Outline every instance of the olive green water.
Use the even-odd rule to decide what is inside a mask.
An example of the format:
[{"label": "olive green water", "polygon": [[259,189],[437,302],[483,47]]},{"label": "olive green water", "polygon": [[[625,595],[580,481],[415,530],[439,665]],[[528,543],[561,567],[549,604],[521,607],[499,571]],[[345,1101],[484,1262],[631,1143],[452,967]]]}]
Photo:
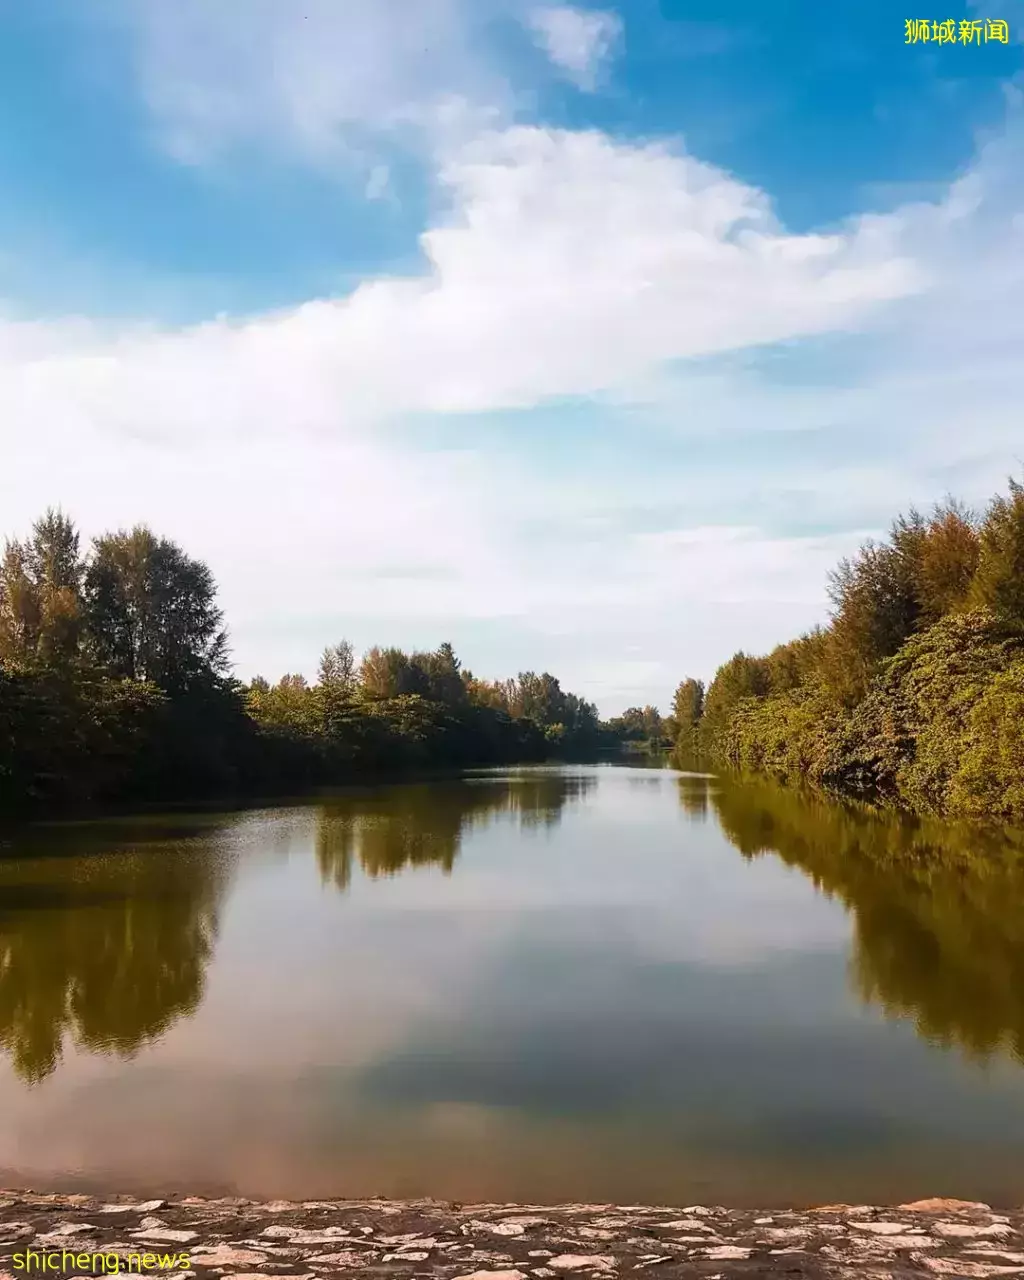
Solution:
[{"label": "olive green water", "polygon": [[178,815],[35,827],[0,847],[0,1183],[67,1188],[311,1197],[373,1194],[499,1200],[760,1204],[890,1201],[939,1194],[1018,1204],[1024,1199],[1024,837],[875,818],[767,786],[654,770],[601,767],[489,772],[454,781],[353,790],[325,800],[230,814]]}]

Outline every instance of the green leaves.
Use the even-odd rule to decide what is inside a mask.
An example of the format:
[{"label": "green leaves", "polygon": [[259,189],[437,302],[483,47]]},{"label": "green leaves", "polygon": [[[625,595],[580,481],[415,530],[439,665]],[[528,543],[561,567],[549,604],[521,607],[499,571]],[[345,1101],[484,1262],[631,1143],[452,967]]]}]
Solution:
[{"label": "green leaves", "polygon": [[949,498],[926,519],[915,511],[895,521],[885,544],[868,543],[831,575],[832,620],[829,627],[777,648],[764,658],[739,653],[719,668],[706,696],[700,730],[700,744],[714,756],[738,768],[763,771],[789,781],[802,780],[925,812],[1024,821],[1024,498],[1024,486],[1011,479],[1008,495],[994,498],[982,521]]}]

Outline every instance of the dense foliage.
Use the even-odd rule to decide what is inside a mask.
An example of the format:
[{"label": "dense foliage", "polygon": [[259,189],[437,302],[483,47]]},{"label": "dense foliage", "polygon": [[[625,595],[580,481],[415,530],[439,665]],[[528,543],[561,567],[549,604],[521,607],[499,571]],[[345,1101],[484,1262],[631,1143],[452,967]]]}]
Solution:
[{"label": "dense foliage", "polygon": [[[688,717],[676,743],[680,756],[696,746],[714,760],[792,781],[804,779],[842,792],[939,814],[1024,821],[1024,486],[1011,479],[1008,494],[996,497],[981,517],[948,500],[926,518],[916,511],[894,522],[887,542],[869,543],[832,573],[830,624],[761,656],[737,653],[716,672],[697,715]],[[693,706],[693,681],[684,681],[676,695],[679,704]]]},{"label": "dense foliage", "polygon": [[553,675],[526,672],[506,681],[486,682],[464,670],[449,643],[426,653],[372,647],[359,662],[345,641],[324,650],[315,684],[290,674],[273,684],[259,677],[246,686],[231,677],[226,633],[209,567],[144,527],[105,534],[84,553],[72,522],[60,511],[48,511],[24,541],[8,540],[0,567],[0,815],[47,806],[238,793],[274,793],[333,783],[369,771],[540,760],[553,755],[587,755],[616,743],[617,735],[599,722],[595,706],[564,690]]}]

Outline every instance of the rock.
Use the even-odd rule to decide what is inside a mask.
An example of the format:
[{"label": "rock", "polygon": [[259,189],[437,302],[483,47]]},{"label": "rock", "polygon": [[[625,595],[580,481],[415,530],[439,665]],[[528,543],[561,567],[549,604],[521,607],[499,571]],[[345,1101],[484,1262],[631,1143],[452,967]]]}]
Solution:
[{"label": "rock", "polygon": [[[249,1273],[244,1272],[240,1273],[232,1273],[228,1280],[270,1280],[265,1274],[260,1272],[253,1272]],[[318,1280],[314,1272],[308,1272],[298,1275],[287,1276],[287,1280]],[[178,1275],[182,1275],[186,1276],[191,1273],[186,1272],[174,1272],[176,1280]]]},{"label": "rock", "polygon": [[130,1233],[133,1239],[158,1243],[188,1243],[199,1238],[199,1232],[188,1230],[180,1230],[163,1227],[134,1231]]},{"label": "rock", "polygon": [[801,1239],[807,1236],[810,1230],[809,1226],[794,1226],[790,1227],[773,1227],[764,1234],[773,1241],[781,1241]]},{"label": "rock", "polygon": [[190,1261],[208,1267],[241,1266],[251,1266],[265,1263],[269,1260],[266,1255],[253,1249],[238,1248],[228,1243],[221,1243],[212,1246],[208,1245],[194,1247],[190,1252]]},{"label": "rock", "polygon": [[871,1222],[854,1222],[849,1225],[856,1230],[869,1232],[879,1235],[892,1235],[905,1234],[911,1229],[910,1224],[887,1221],[873,1221]]},{"label": "rock", "polygon": [[349,1267],[362,1266],[367,1260],[374,1255],[354,1250],[346,1250],[339,1252],[309,1257],[305,1259],[307,1265],[338,1267]]},{"label": "rock", "polygon": [[976,1263],[956,1258],[938,1258],[924,1256],[914,1259],[936,1274],[967,1278],[965,1280],[987,1280],[991,1277],[1014,1274],[1018,1274],[1024,1269],[1024,1265],[1012,1266]]},{"label": "rock", "polygon": [[877,1253],[890,1253],[898,1249],[914,1249],[938,1247],[942,1242],[932,1239],[921,1233],[909,1234],[903,1235],[891,1235],[879,1237],[860,1236],[850,1238],[851,1244],[867,1252]]},{"label": "rock", "polygon": [[505,1270],[481,1270],[455,1277],[454,1280],[527,1280],[526,1274],[516,1269],[507,1269]]},{"label": "rock", "polygon": [[1024,1280],[1024,1212],[996,1214],[974,1202],[942,1200],[919,1202],[929,1208],[832,1207],[828,1212],[578,1204],[544,1207],[490,1203],[461,1206],[426,1200],[399,1202],[368,1200],[310,1202],[308,1209],[292,1202],[189,1197],[143,1202],[126,1197],[107,1200],[0,1191],[11,1203],[0,1214],[0,1264],[16,1280],[34,1280],[12,1267],[12,1254],[25,1246],[120,1256],[185,1251],[193,1258],[190,1269],[150,1280],[292,1280],[303,1266],[302,1280],[339,1280],[380,1274],[382,1280],[452,1280],[453,1271],[476,1280],[558,1280],[610,1280],[643,1271],[654,1280],[720,1280],[745,1273],[747,1280],[909,1280],[931,1275],[932,1280]]},{"label": "rock", "polygon": [[347,1228],[329,1227],[318,1230],[308,1230],[303,1228],[286,1226],[282,1224],[269,1226],[259,1233],[262,1238],[283,1239],[297,1246],[330,1244],[350,1237],[351,1233]]},{"label": "rock", "polygon": [[905,1211],[924,1212],[975,1211],[986,1212],[990,1211],[990,1206],[981,1202],[973,1202],[955,1199],[939,1198],[930,1198],[899,1205],[899,1209]]},{"label": "rock", "polygon": [[1014,1233],[1008,1225],[1001,1223],[992,1223],[984,1226],[975,1224],[944,1221],[939,1221],[932,1224],[932,1230],[946,1238],[954,1238],[971,1239],[987,1237],[1001,1238]]}]

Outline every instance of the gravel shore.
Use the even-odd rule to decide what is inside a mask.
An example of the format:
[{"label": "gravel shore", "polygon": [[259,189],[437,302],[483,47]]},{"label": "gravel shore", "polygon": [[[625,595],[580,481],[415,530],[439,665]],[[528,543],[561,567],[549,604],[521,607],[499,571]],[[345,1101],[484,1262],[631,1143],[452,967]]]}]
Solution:
[{"label": "gravel shore", "polygon": [[27,1252],[60,1254],[64,1274],[98,1274],[93,1263],[78,1267],[82,1254],[118,1255],[126,1268],[129,1255],[187,1255],[170,1274],[179,1277],[231,1277],[235,1280],[330,1280],[332,1276],[387,1277],[391,1280],[537,1280],[577,1275],[608,1277],[647,1272],[656,1280],[684,1277],[724,1278],[772,1274],[788,1277],[964,1277],[975,1280],[1024,1274],[1024,1212],[995,1213],[984,1204],[938,1199],[887,1208],[833,1205],[805,1210],[738,1210],[709,1206],[666,1207],[599,1205],[461,1205],[427,1201],[359,1201],[255,1202],[239,1198],[150,1200],[113,1196],[109,1199],[0,1190],[0,1280],[25,1280]]}]

